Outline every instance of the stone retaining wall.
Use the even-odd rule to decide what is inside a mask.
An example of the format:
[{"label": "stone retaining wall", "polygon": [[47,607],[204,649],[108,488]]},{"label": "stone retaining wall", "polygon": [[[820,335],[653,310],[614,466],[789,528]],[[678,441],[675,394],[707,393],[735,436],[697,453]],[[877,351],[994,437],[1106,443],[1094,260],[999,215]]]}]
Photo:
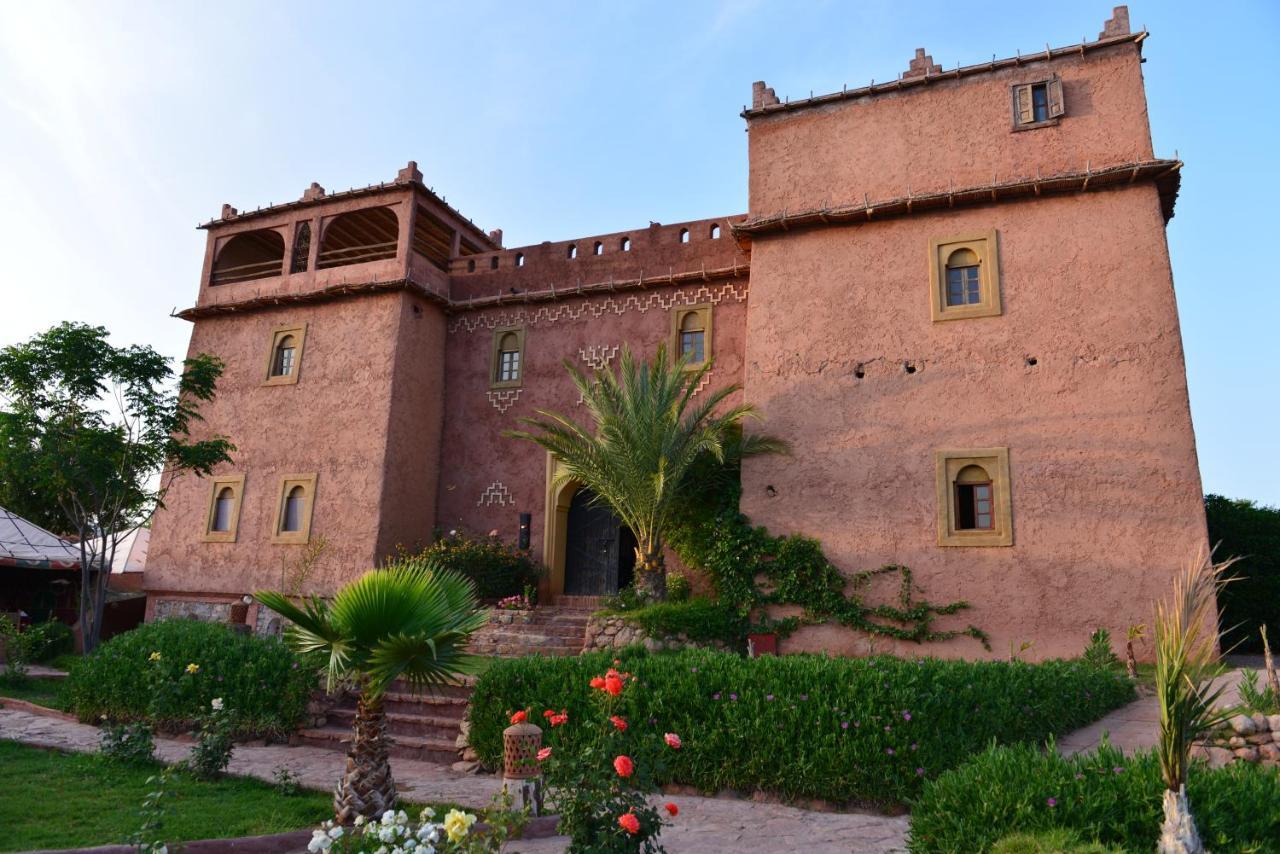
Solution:
[{"label": "stone retaining wall", "polygon": [[592,616],[587,625],[584,652],[613,649],[634,645],[642,645],[650,651],[677,650],[687,648],[707,648],[731,652],[731,647],[722,641],[693,641],[683,634],[658,638],[650,637],[643,628],[620,616]]},{"label": "stone retaining wall", "polygon": [[1240,761],[1280,767],[1280,715],[1235,715],[1227,724],[1204,742],[1196,744],[1193,755],[1205,758],[1216,767]]}]

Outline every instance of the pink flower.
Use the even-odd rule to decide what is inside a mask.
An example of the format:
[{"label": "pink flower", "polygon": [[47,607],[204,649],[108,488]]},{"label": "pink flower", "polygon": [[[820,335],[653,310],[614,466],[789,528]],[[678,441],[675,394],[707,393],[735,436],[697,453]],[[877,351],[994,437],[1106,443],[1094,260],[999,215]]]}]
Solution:
[{"label": "pink flower", "polygon": [[610,721],[618,731],[625,731],[628,727],[626,720],[619,716],[615,715],[610,717]]},{"label": "pink flower", "polygon": [[629,833],[634,834],[638,833],[640,827],[638,819],[633,813],[629,812],[619,817],[618,822],[619,826]]},{"label": "pink flower", "polygon": [[527,714],[525,710],[520,710],[513,713],[510,720],[512,724],[516,724],[524,722],[527,720]]},{"label": "pink flower", "polygon": [[634,763],[627,755],[619,755],[614,760],[613,765],[618,775],[624,778],[630,777],[634,771]]},{"label": "pink flower", "polygon": [[1046,802],[1049,808],[1056,807],[1057,802],[1055,798],[1049,797]]},{"label": "pink flower", "polygon": [[553,751],[552,747],[546,747],[539,750],[537,754],[537,758],[539,762],[543,762],[551,756]]},{"label": "pink flower", "polygon": [[682,745],[682,741],[678,735],[674,733],[664,733],[664,740],[667,745],[673,749],[681,749]]}]

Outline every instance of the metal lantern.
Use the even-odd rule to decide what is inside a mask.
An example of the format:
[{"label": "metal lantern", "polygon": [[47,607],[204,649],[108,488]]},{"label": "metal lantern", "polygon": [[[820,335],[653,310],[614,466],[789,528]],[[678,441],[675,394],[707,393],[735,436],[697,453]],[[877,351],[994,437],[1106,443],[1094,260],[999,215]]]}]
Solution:
[{"label": "metal lantern", "polygon": [[537,754],[541,748],[542,730],[532,723],[522,722],[507,727],[503,732],[504,748],[504,777],[511,779],[526,779],[540,776],[540,769]]}]

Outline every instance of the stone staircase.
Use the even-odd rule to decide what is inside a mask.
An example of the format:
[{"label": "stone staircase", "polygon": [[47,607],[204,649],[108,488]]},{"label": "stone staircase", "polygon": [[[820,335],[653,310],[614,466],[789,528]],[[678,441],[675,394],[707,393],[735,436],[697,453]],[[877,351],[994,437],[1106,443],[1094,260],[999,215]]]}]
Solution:
[{"label": "stone staircase", "polygon": [[[440,687],[429,693],[413,693],[403,683],[396,682],[385,696],[384,704],[391,741],[390,756],[446,764],[457,763],[460,754],[459,737],[472,689],[470,684]],[[356,707],[356,696],[345,695],[326,711],[324,726],[298,730],[291,739],[291,743],[345,751],[351,741]]]},{"label": "stone staircase", "polygon": [[581,654],[584,645],[587,623],[593,610],[575,601],[572,607],[561,605],[517,611],[492,610],[488,624],[473,636],[470,651],[479,655],[502,657],[517,657],[527,655],[568,656]]}]

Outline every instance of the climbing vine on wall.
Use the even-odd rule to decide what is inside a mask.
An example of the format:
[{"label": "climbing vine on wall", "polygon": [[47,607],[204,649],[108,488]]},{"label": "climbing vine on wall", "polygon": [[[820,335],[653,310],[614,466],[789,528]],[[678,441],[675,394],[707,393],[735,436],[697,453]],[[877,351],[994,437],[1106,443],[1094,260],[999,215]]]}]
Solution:
[{"label": "climbing vine on wall", "polygon": [[[961,636],[974,637],[990,650],[988,635],[973,624],[962,630],[935,629],[935,619],[968,609],[969,603],[960,601],[939,605],[917,598],[910,568],[892,564],[846,576],[827,559],[818,540],[797,535],[773,536],[763,527],[753,526],[738,509],[740,486],[722,481],[719,497],[691,510],[669,540],[685,564],[705,572],[714,584],[720,600],[737,608],[743,614],[764,613],[767,605],[797,605],[803,608],[803,616],[778,619],[763,617],[752,629],[788,635],[801,625],[833,622],[875,635],[916,642],[942,641]],[[867,585],[874,577],[897,574],[901,582],[893,603],[871,604],[864,600]]]}]

